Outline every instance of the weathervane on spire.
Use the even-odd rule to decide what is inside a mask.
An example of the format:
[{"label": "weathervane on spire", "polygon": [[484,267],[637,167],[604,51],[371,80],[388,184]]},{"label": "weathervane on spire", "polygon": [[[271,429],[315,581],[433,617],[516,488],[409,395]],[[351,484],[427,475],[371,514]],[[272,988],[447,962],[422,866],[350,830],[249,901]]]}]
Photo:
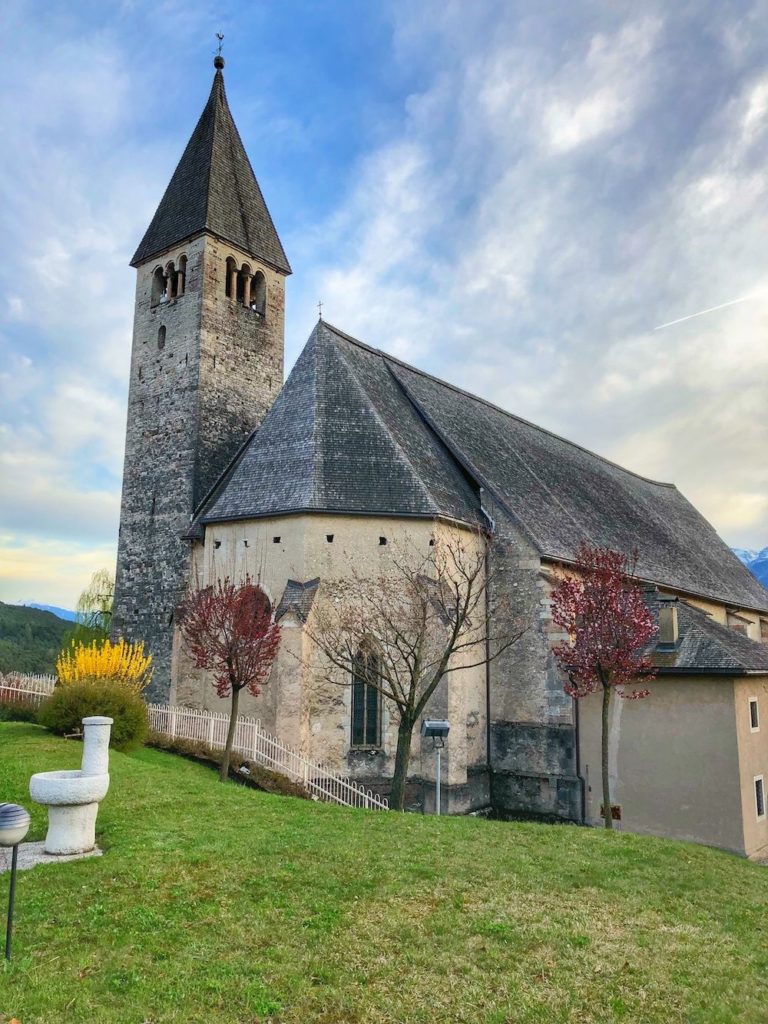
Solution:
[{"label": "weathervane on spire", "polygon": [[224,59],[221,54],[224,34],[217,31],[216,36],[218,43],[217,51],[214,60],[214,65],[217,70],[223,69],[224,65]]},{"label": "weathervane on spire", "polygon": [[318,301],[318,308],[319,320],[323,321],[322,320],[322,309],[323,305],[322,301]]}]

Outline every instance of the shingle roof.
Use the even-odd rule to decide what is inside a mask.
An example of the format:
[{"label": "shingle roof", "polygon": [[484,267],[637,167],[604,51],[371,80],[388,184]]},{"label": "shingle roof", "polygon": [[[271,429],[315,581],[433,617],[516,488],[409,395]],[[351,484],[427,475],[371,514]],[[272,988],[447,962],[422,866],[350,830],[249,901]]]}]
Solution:
[{"label": "shingle roof", "polygon": [[319,577],[303,583],[289,578],[282,596],[275,611],[275,620],[280,621],[288,612],[293,612],[302,621],[306,621],[314,601],[315,596],[320,583]]},{"label": "shingle roof", "polygon": [[638,576],[674,589],[746,608],[768,610],[768,594],[676,487],[643,478],[463,391],[373,349],[322,322],[317,325],[270,413],[200,511],[198,522],[245,518],[305,510],[443,516],[472,524],[482,523],[478,487],[485,487],[523,529],[544,558],[570,561],[582,540],[626,552],[639,549]]},{"label": "shingle roof", "polygon": [[582,540],[623,552],[639,551],[638,576],[683,591],[751,608],[768,609],[768,592],[739,560],[712,527],[673,485],[646,479],[491,404],[390,358],[392,370],[423,414],[482,485],[497,497],[526,531],[544,557],[569,561]]},{"label": "shingle roof", "polygon": [[150,224],[131,262],[133,267],[155,255],[205,230],[287,274],[292,272],[244,148],[227,102],[222,72],[217,69],[208,101]]},{"label": "shingle roof", "polygon": [[478,496],[444,446],[427,427],[383,363],[380,355],[359,345],[350,344],[322,322],[318,323],[270,412],[204,506],[202,521],[230,520],[306,510],[432,517],[440,515],[478,524],[482,522]]},{"label": "shingle roof", "polygon": [[[677,601],[679,641],[674,651],[650,649],[649,653],[654,666],[664,674],[685,673],[718,673],[740,675],[747,673],[768,673],[768,645],[750,639],[742,634],[715,621],[704,612],[683,601]],[[656,595],[646,595],[646,602],[654,615],[658,620],[659,602]]]}]

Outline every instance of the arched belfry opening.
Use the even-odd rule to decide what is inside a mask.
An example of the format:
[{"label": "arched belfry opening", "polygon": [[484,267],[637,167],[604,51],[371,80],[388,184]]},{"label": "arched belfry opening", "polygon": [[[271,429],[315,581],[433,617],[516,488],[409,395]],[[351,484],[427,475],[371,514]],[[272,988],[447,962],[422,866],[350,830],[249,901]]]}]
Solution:
[{"label": "arched belfry opening", "polygon": [[250,308],[261,318],[265,318],[266,308],[266,280],[264,275],[261,271],[257,271],[254,275],[251,284]]},{"label": "arched belfry opening", "polygon": [[177,281],[177,295],[181,296],[185,294],[186,287],[187,265],[187,259],[186,255],[181,255],[178,262]]},{"label": "arched belfry opening", "polygon": [[172,301],[177,295],[177,274],[174,262],[170,261],[166,267],[166,301]]},{"label": "arched belfry opening", "polygon": [[244,263],[241,268],[237,278],[237,289],[236,298],[237,302],[244,305],[248,305],[250,300],[250,286],[252,275],[251,269],[249,265]]},{"label": "arched belfry opening", "polygon": [[151,305],[154,306],[167,301],[166,282],[165,274],[163,268],[158,266],[153,273],[151,295]]},{"label": "arched belfry opening", "polygon": [[225,288],[225,296],[229,298],[234,298],[237,290],[237,282],[238,270],[236,262],[233,257],[228,257],[226,261]]}]

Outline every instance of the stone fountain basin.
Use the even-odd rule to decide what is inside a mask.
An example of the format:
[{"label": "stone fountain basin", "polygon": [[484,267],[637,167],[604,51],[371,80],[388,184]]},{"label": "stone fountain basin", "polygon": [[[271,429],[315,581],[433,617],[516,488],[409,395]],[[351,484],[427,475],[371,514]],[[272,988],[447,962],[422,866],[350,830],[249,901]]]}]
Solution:
[{"label": "stone fountain basin", "polygon": [[43,805],[73,805],[88,804],[101,801],[108,791],[110,779],[109,775],[84,775],[81,770],[62,770],[34,774],[30,780],[29,789],[32,800]]}]

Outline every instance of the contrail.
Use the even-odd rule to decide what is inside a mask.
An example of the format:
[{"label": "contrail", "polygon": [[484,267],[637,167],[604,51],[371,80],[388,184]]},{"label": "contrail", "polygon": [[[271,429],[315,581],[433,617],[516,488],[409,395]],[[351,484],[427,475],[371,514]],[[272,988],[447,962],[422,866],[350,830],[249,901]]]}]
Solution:
[{"label": "contrail", "polygon": [[753,299],[755,296],[749,295],[720,304],[660,325],[654,328],[655,331],[689,320],[732,305]]}]

